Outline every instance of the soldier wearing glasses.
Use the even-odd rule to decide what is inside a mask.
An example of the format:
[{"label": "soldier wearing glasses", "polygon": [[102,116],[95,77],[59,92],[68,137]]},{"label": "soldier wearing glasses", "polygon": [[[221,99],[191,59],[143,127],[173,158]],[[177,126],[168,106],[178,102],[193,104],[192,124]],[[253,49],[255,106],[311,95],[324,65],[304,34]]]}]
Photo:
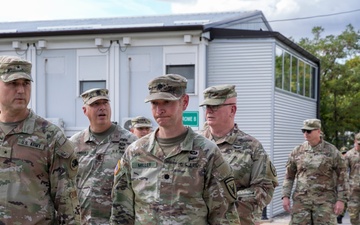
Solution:
[{"label": "soldier wearing glasses", "polygon": [[271,201],[275,187],[278,185],[275,168],[271,162],[262,145],[257,139],[240,130],[234,120],[237,108],[236,104],[237,100],[237,95],[234,85],[221,85],[208,88],[204,90],[204,100],[200,106],[203,106],[205,110],[206,122],[204,129],[200,133],[217,144],[220,149],[223,156],[233,169],[237,191],[237,210],[242,224],[250,225],[259,224],[260,217],[262,209]]},{"label": "soldier wearing glasses", "polygon": [[[347,182],[347,171],[345,163],[340,153],[335,146],[323,140],[321,133],[321,121],[317,119],[309,119],[304,121],[304,125],[301,129],[304,135],[306,141],[294,149],[289,156],[286,166],[286,172],[283,187],[283,206],[286,211],[291,212],[291,224],[304,224],[328,225],[337,224],[336,220],[336,216],[342,213],[344,209],[344,204],[347,200],[347,193],[348,189]],[[292,198],[294,203],[291,209],[289,201],[295,178],[297,180]]]}]

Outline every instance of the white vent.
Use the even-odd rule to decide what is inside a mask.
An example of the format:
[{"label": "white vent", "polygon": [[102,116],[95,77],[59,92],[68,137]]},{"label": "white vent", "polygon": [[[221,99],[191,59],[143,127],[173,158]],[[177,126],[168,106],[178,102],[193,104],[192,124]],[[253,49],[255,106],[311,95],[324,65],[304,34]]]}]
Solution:
[{"label": "white vent", "polygon": [[16,33],[17,31],[17,29],[8,29],[4,30],[0,30],[0,33]]},{"label": "white vent", "polygon": [[191,25],[202,24],[200,25],[206,24],[210,22],[209,20],[185,20],[187,21],[183,20],[185,21],[174,21],[174,24],[177,25]]},{"label": "white vent", "polygon": [[127,24],[111,25],[103,25],[99,28],[109,29],[107,28],[127,28],[144,27],[160,27],[164,26],[164,23],[146,23],[142,24]]},{"label": "white vent", "polygon": [[59,26],[53,26],[37,27],[37,30],[73,30],[88,29],[92,29],[101,27],[101,25],[99,24],[91,24],[87,25],[77,25]]}]

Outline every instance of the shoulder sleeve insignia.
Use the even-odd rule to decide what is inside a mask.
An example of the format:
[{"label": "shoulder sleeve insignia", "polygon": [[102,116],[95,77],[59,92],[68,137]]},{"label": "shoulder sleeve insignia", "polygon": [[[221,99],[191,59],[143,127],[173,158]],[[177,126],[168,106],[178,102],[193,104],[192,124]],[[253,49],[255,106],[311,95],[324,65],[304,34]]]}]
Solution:
[{"label": "shoulder sleeve insignia", "polygon": [[277,177],[277,172],[275,167],[271,161],[270,163],[270,168],[272,173],[274,177]]},{"label": "shoulder sleeve insignia", "polygon": [[229,177],[224,180],[226,186],[229,193],[233,199],[236,199],[236,187],[234,179],[234,177]]},{"label": "shoulder sleeve insignia", "polygon": [[72,170],[77,170],[79,164],[77,159],[78,158],[74,157],[71,159],[70,166]]},{"label": "shoulder sleeve insignia", "polygon": [[121,162],[119,159],[114,170],[114,174],[115,176],[120,172],[121,168]]}]

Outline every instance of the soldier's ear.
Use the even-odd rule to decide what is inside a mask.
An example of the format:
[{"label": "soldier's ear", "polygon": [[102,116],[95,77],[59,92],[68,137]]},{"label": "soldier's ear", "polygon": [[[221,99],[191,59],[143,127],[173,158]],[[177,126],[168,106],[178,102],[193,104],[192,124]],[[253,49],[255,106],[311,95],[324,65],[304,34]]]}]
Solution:
[{"label": "soldier's ear", "polygon": [[87,109],[85,105],[83,106],[82,107],[83,112],[86,116],[86,113]]},{"label": "soldier's ear", "polygon": [[231,114],[232,112],[235,116],[237,110],[237,106],[236,105],[232,105],[231,108]]},{"label": "soldier's ear", "polygon": [[182,105],[183,111],[185,111],[188,105],[189,101],[189,97],[186,93],[182,98]]}]

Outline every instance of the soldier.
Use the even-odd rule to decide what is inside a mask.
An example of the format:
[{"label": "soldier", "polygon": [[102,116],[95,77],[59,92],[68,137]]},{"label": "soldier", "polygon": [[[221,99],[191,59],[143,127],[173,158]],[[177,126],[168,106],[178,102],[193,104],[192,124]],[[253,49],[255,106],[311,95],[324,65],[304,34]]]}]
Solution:
[{"label": "soldier", "polygon": [[72,143],[67,139],[60,128],[37,115],[32,110],[27,108],[31,94],[31,71],[32,63],[15,56],[0,56],[0,181],[0,224],[19,224],[24,225],[47,224],[80,224],[80,213],[75,184],[75,177],[77,172],[78,164]]},{"label": "soldier", "polygon": [[149,225],[168,224],[196,224],[200,225],[211,224],[240,224],[235,206],[236,193],[233,174],[229,165],[224,161],[218,148],[215,144],[195,132],[189,127],[184,126],[182,122],[182,115],[189,102],[189,96],[185,93],[187,81],[184,77],[174,74],[160,76],[150,81],[149,86],[150,93],[144,102],[150,102],[153,116],[159,127],[153,132],[130,145],[115,170],[115,182],[113,190],[113,204],[111,220],[111,224],[145,224]]},{"label": "soldier", "polygon": [[[337,222],[338,224],[342,224],[342,219],[344,216],[346,212],[347,208],[347,201],[346,203],[345,201],[344,208],[343,212],[339,215],[337,217]],[[345,159],[345,156],[348,150],[349,149],[345,146],[344,146],[342,147],[341,147],[340,151],[343,159]]]},{"label": "soldier", "polygon": [[360,132],[355,135],[354,143],[354,147],[345,154],[345,161],[346,165],[349,170],[349,186],[350,186],[348,207],[347,210],[349,214],[351,224],[355,225],[359,225],[360,224],[360,220],[359,216],[360,212]]},{"label": "soldier", "polygon": [[139,138],[140,138],[150,133],[152,130],[151,131],[152,126],[151,122],[148,118],[141,116],[140,116],[133,118],[131,121],[131,127],[130,131],[134,134]]},{"label": "soldier", "polygon": [[[344,204],[347,200],[347,193],[348,189],[347,182],[347,172],[345,163],[336,147],[322,139],[321,132],[321,121],[317,119],[309,119],[304,121],[304,125],[301,129],[304,135],[306,141],[302,144],[294,148],[289,157],[286,167],[286,172],[283,187],[283,206],[286,211],[291,213],[291,224],[304,224],[329,225],[336,224],[336,216],[341,214],[344,209]],[[295,190],[293,194],[293,207],[291,209],[289,200],[295,179],[297,179]]]},{"label": "soldier", "polygon": [[90,123],[89,127],[75,134],[69,139],[76,144],[75,150],[79,160],[79,170],[76,179],[81,210],[81,224],[92,224],[96,225],[101,224],[109,224],[111,212],[111,191],[113,184],[113,172],[117,162],[120,159],[128,145],[129,145],[138,138],[122,127],[111,122],[111,108],[109,102],[108,89],[95,88],[88,90],[81,94],[83,102],[83,113],[88,119]]},{"label": "soldier", "polygon": [[276,186],[278,186],[276,170],[260,142],[255,138],[240,130],[234,121],[237,108],[236,103],[237,92],[235,90],[235,85],[220,85],[207,88],[204,91],[204,100],[200,106],[204,106],[205,110],[206,123],[203,130],[200,133],[217,144],[224,158],[230,165],[234,172],[235,182],[237,189],[237,210],[240,218],[241,224],[251,225],[259,223],[262,210],[271,200]]}]

